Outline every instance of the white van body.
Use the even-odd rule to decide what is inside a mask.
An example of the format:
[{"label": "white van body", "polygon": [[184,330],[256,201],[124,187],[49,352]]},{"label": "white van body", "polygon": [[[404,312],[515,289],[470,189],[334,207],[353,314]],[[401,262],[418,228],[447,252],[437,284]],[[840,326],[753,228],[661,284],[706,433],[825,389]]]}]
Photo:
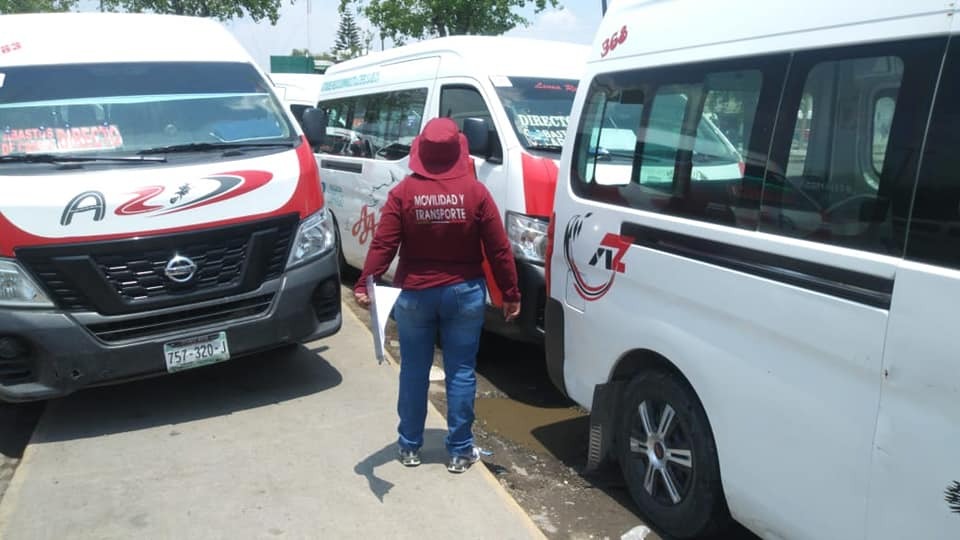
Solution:
[{"label": "white van body", "polygon": [[[548,263],[547,358],[552,381],[591,413],[591,466],[616,457],[642,514],[667,535],[690,538],[723,524],[725,512],[763,538],[960,539],[960,365],[951,336],[960,298],[960,157],[957,153],[960,75],[956,5],[935,1],[862,3],[850,1],[767,2],[761,10],[752,0],[637,2],[619,0],[603,18],[576,98],[560,167]],[[699,148],[704,131],[719,130],[743,162]]]},{"label": "white van body", "polygon": [[[373,54],[334,65],[325,73],[320,107],[328,112],[327,144],[315,148],[324,181],[326,199],[336,219],[344,263],[357,268],[363,265],[379,212],[391,187],[409,174],[409,146],[426,121],[439,116],[450,116],[462,126],[466,117],[486,120],[491,144],[484,150],[472,151],[479,180],[487,185],[504,217],[517,257],[523,305],[518,324],[494,326],[498,319],[490,316],[487,327],[519,339],[542,341],[544,296],[543,261],[546,227],[552,208],[556,171],[570,108],[589,47],[568,43],[497,37],[459,36],[429,40]],[[499,304],[499,293],[489,280],[492,304]]]},{"label": "white van body", "polygon": [[311,107],[315,107],[318,101],[323,81],[323,75],[308,73],[270,73],[269,77],[276,89],[278,97],[283,101],[299,124],[302,120],[302,115],[304,110]]},{"label": "white van body", "polygon": [[139,14],[68,13],[1,16],[0,21],[0,304],[0,400],[21,401],[57,397],[85,387],[178,371],[331,335],[341,326],[338,269],[332,220],[325,211],[315,158],[298,125],[284,108],[255,62],[222,25],[209,19]]}]

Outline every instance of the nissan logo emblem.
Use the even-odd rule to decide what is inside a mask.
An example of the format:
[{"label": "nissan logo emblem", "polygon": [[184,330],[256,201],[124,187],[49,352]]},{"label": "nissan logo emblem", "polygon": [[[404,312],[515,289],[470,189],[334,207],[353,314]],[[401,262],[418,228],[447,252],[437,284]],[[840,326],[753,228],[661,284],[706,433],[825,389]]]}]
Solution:
[{"label": "nissan logo emblem", "polygon": [[193,262],[190,258],[184,256],[176,255],[166,263],[164,272],[167,278],[178,283],[187,283],[193,278],[198,268],[197,264]]}]

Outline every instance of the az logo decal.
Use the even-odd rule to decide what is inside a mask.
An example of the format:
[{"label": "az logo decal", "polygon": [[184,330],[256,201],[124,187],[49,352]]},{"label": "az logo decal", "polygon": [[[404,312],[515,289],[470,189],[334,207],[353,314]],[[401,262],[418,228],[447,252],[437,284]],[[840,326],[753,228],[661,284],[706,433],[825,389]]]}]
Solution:
[{"label": "az logo decal", "polygon": [[208,176],[194,181],[181,184],[174,193],[166,194],[167,187],[159,185],[142,187],[132,192],[137,196],[120,205],[114,212],[119,216],[126,216],[142,214],[158,216],[176,213],[216,203],[239,196],[259,188],[268,183],[274,177],[271,173],[263,171],[237,171]]},{"label": "az logo decal", "polygon": [[579,295],[587,301],[595,301],[600,299],[612,288],[616,275],[625,273],[626,269],[623,258],[633,241],[632,238],[610,233],[605,235],[589,261],[589,265],[606,270],[609,274],[604,283],[590,284],[577,266],[573,251],[573,247],[580,234],[585,220],[593,214],[588,212],[585,216],[576,215],[568,222],[564,235],[564,256],[575,280],[574,285]]}]

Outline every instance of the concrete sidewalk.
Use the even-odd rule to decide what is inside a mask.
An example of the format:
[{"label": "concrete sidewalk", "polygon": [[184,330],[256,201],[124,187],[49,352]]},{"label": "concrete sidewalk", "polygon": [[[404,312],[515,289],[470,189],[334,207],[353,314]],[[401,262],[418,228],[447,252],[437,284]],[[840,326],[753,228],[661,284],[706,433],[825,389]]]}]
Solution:
[{"label": "concrete sidewalk", "polygon": [[397,366],[375,364],[370,333],[346,306],[340,333],[294,352],[272,353],[166,377],[87,391],[50,403],[0,506],[0,538],[9,540],[87,538],[105,539],[390,538],[543,538],[542,534],[486,468],[479,465],[459,476],[445,471],[444,420],[431,405],[427,421],[427,437],[420,468],[404,468],[395,459]]}]

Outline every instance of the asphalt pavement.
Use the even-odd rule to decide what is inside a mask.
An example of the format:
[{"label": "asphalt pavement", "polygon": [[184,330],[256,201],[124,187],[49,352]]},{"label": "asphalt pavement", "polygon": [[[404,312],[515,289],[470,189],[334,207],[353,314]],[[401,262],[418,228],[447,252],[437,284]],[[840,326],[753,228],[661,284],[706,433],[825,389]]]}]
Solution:
[{"label": "asphalt pavement", "polygon": [[446,472],[443,444],[445,421],[431,405],[421,467],[405,468],[395,460],[397,365],[375,363],[370,332],[349,309],[344,309],[344,325],[337,335],[294,350],[262,354],[160,378],[89,390],[49,403],[0,504],[0,539],[124,538],[394,538],[543,538],[542,533],[485,467],[477,465],[461,476]]}]

